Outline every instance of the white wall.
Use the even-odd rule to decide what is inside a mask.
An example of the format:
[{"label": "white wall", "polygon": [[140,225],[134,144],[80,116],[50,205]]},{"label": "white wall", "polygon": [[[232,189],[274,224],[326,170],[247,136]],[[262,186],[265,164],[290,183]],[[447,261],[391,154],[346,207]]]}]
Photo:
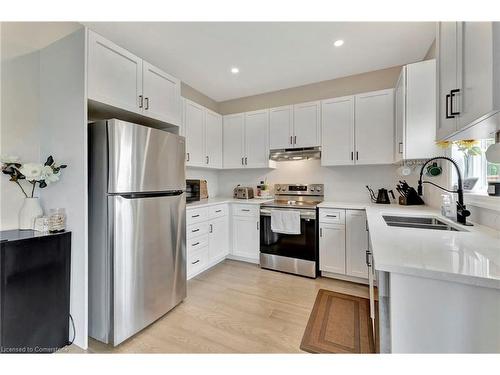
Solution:
[{"label": "white wall", "polygon": [[[40,162],[39,119],[39,52],[33,52],[28,54],[1,61],[1,104],[0,155],[4,156],[9,155],[18,156],[24,161]],[[2,175],[0,179],[0,204],[1,208],[0,225],[0,230],[18,229],[18,213],[25,197],[17,185],[9,181],[8,176]],[[30,185],[25,182],[21,182],[28,194]],[[4,30],[2,34],[2,39],[7,36]],[[40,195],[35,192],[35,196]]]}]

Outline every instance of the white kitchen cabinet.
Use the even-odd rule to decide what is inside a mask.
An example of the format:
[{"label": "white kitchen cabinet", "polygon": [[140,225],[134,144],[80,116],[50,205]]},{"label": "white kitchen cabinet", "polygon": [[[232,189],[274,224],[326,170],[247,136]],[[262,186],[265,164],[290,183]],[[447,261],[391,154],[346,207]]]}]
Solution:
[{"label": "white kitchen cabinet", "polygon": [[293,106],[281,106],[283,107],[271,108],[269,111],[269,137],[270,149],[285,149],[293,147]]},{"label": "white kitchen cabinet", "polygon": [[143,60],[143,110],[145,115],[170,124],[180,124],[180,119],[179,105],[180,99],[180,80],[168,74],[147,62]]},{"label": "white kitchen cabinet", "polygon": [[229,253],[229,224],[227,215],[220,217],[214,218],[209,221],[209,251],[208,249],[209,257],[209,262],[212,263],[217,262],[222,259],[226,257]]},{"label": "white kitchen cabinet", "polygon": [[402,68],[395,90],[395,151],[394,156],[395,162],[412,159],[426,159],[440,155],[440,151],[435,142],[436,120],[436,65],[435,60],[428,60],[408,65]]},{"label": "white kitchen cabinet", "polygon": [[142,70],[143,60],[101,36],[89,30],[88,35],[88,98],[105,104],[132,112],[138,113],[142,113],[142,82],[143,74]]},{"label": "white kitchen cabinet", "polygon": [[377,91],[355,95],[355,140],[356,148],[354,158],[357,164],[391,164],[394,160],[394,90],[391,89]]},{"label": "white kitchen cabinet", "polygon": [[319,267],[321,271],[324,271],[337,274],[345,274],[346,270],[346,264],[345,229],[345,225],[339,224],[320,223],[319,228],[320,233],[319,238]]},{"label": "white kitchen cabinet", "polygon": [[205,128],[204,124],[205,118],[205,111],[204,107],[187,99],[185,102],[184,119],[184,126],[186,141],[186,166],[192,166],[201,167],[206,165],[205,144]]},{"label": "white kitchen cabinet", "polygon": [[252,216],[237,216],[233,215],[232,220],[232,250],[231,255],[237,259],[246,260],[258,264],[260,252],[259,248],[260,242],[260,233],[259,222],[260,218],[258,215]]},{"label": "white kitchen cabinet", "polygon": [[321,109],[321,105],[320,101],[313,101],[315,102],[302,103],[294,105],[293,130],[294,128],[293,141],[293,147],[297,148],[310,147],[316,147],[321,145],[321,131],[320,127]]},{"label": "white kitchen cabinet", "polygon": [[244,161],[245,167],[254,168],[265,168],[269,166],[269,143],[268,139],[269,135],[269,110],[259,110],[245,113],[245,157]]},{"label": "white kitchen cabinet", "polygon": [[180,80],[168,74],[132,53],[90,30],[88,30],[88,58],[87,65],[88,99],[122,110],[149,117],[156,120],[179,126],[181,121],[180,88]]},{"label": "white kitchen cabinet", "polygon": [[224,168],[244,168],[244,130],[245,120],[244,113],[229,115],[223,117],[223,164]]},{"label": "white kitchen cabinet", "polygon": [[222,116],[210,110],[205,110],[205,149],[206,153],[205,160],[207,166],[213,168],[222,168],[223,160],[223,147],[222,142],[223,138],[222,121]]},{"label": "white kitchen cabinet", "polygon": [[355,100],[353,96],[343,97],[325,100],[321,102],[321,113],[322,151],[321,163],[323,166],[338,165],[351,165],[355,163],[354,158],[354,104]]},{"label": "white kitchen cabinet", "polygon": [[438,68],[438,109],[437,140],[444,140],[452,136],[455,140],[461,138],[476,138],[474,134],[469,132],[463,137],[456,134],[462,130],[466,129],[477,120],[486,118],[498,110],[498,102],[495,106],[494,69],[497,69],[498,63],[495,55],[499,48],[494,40],[494,33],[495,27],[492,22],[439,22],[437,28],[436,44]]},{"label": "white kitchen cabinet", "polygon": [[364,279],[368,278],[368,268],[366,262],[366,253],[368,250],[368,234],[366,226],[366,214],[364,210],[346,210],[346,275]]}]

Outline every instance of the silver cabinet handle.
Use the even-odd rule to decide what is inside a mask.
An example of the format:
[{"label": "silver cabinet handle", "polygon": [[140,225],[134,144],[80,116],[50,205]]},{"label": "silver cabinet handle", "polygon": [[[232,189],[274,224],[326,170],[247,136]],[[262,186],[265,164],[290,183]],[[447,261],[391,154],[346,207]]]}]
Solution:
[{"label": "silver cabinet handle", "polygon": [[322,232],[323,234],[322,229],[322,228],[320,228],[320,237],[322,237]]},{"label": "silver cabinet handle", "polygon": [[192,234],[193,233],[200,231],[199,227],[198,229],[196,229],[192,230]]},{"label": "silver cabinet handle", "polygon": [[139,95],[139,108],[143,108],[143,95]]},{"label": "silver cabinet handle", "polygon": [[145,102],[145,110],[149,110],[149,97],[146,97],[144,98]]},{"label": "silver cabinet handle", "polygon": [[209,225],[210,227],[209,233],[213,233],[213,225],[211,224]]},{"label": "silver cabinet handle", "polygon": [[356,151],[356,160],[359,160],[359,153],[360,152]]},{"label": "silver cabinet handle", "polygon": [[366,264],[369,268],[371,266],[369,256],[370,258],[370,254],[371,254],[369,250],[366,250],[365,258]]},{"label": "silver cabinet handle", "polygon": [[190,159],[190,154],[191,153],[187,152],[187,160],[189,163]]},{"label": "silver cabinet handle", "polygon": [[293,145],[293,136],[290,136],[290,144]]},{"label": "silver cabinet handle", "polygon": [[247,165],[247,157],[245,157],[245,165]]},{"label": "silver cabinet handle", "polygon": [[206,156],[206,164],[209,164],[209,156]]},{"label": "silver cabinet handle", "polygon": [[196,246],[200,244],[200,242],[195,242],[197,243],[192,244],[192,247]]},{"label": "silver cabinet handle", "polygon": [[335,218],[338,216],[336,215],[327,214],[326,217],[331,217]]},{"label": "silver cabinet handle", "polygon": [[402,142],[399,142],[399,153],[402,154],[403,152],[402,148],[403,144]]},{"label": "silver cabinet handle", "polygon": [[192,265],[196,264],[200,262],[200,260],[196,260],[196,261],[191,263]]},{"label": "silver cabinet handle", "polygon": [[257,230],[260,230],[259,222],[257,222]]},{"label": "silver cabinet handle", "polygon": [[198,213],[197,215],[193,215],[190,217],[195,218],[196,218],[200,216]]},{"label": "silver cabinet handle", "polygon": [[222,211],[221,209],[217,210],[214,212],[218,213]]},{"label": "silver cabinet handle", "polygon": [[244,157],[242,157],[241,160],[241,164],[244,165]]},{"label": "silver cabinet handle", "polygon": [[297,137],[295,134],[294,139],[294,144],[297,144]]},{"label": "silver cabinet handle", "polygon": [[248,209],[241,209],[241,211],[247,212],[251,211]]}]

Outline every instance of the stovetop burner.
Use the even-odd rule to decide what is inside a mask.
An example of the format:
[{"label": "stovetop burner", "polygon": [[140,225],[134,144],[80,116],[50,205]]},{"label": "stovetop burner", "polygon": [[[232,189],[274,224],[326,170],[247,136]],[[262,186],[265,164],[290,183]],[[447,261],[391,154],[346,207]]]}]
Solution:
[{"label": "stovetop burner", "polygon": [[306,209],[314,209],[317,205],[323,201],[323,184],[312,184],[308,185],[292,184],[276,184],[274,187],[275,197],[276,197],[274,201],[263,204],[262,207],[270,207]]}]

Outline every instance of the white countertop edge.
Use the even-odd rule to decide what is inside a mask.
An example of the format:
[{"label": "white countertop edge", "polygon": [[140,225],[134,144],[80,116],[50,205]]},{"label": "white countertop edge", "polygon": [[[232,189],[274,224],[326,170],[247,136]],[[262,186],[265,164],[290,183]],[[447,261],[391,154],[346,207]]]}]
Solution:
[{"label": "white countertop edge", "polygon": [[199,201],[190,202],[185,205],[187,210],[196,208],[207,207],[220,204],[241,204],[260,205],[264,203],[270,202],[274,200],[274,198],[268,199],[252,198],[254,199],[239,199],[224,197],[217,197],[213,198],[203,199]]}]

